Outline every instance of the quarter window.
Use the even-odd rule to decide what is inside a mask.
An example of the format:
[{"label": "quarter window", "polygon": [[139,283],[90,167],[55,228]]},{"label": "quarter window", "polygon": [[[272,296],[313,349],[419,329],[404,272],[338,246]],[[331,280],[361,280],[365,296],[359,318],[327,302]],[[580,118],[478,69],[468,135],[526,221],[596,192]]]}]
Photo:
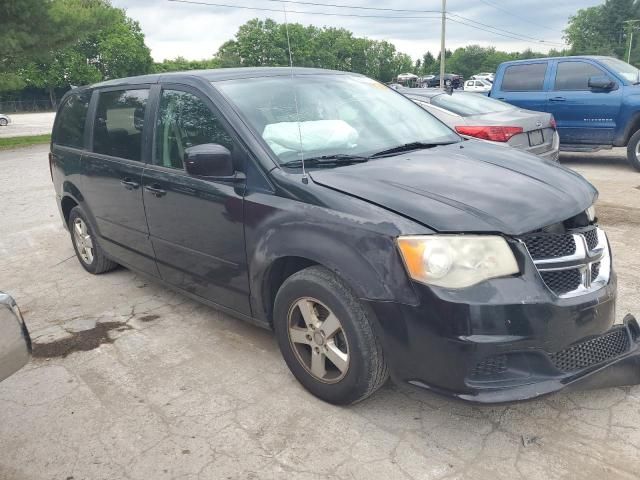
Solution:
[{"label": "quarter window", "polygon": [[156,128],[156,136],[155,163],[170,168],[183,169],[184,152],[187,148],[203,144],[219,144],[233,151],[233,142],[218,118],[201,99],[190,93],[173,90],[163,90],[160,105]]},{"label": "quarter window", "polygon": [[139,89],[135,90],[124,90],[100,92],[94,127],[93,152],[126,159],[140,161],[142,154],[142,134],[147,102],[149,93],[148,89]]},{"label": "quarter window", "polygon": [[519,64],[510,66],[506,68],[502,84],[502,91],[542,91],[543,89],[547,67],[547,63],[534,63],[530,64]]},{"label": "quarter window", "polygon": [[77,148],[84,148],[84,132],[91,92],[82,92],[84,93],[70,95],[61,108],[58,116],[53,134],[53,144]]},{"label": "quarter window", "polygon": [[569,62],[565,61],[558,64],[555,82],[555,90],[589,90],[588,82],[590,77],[604,75],[604,72],[597,67],[589,63],[574,61]]}]

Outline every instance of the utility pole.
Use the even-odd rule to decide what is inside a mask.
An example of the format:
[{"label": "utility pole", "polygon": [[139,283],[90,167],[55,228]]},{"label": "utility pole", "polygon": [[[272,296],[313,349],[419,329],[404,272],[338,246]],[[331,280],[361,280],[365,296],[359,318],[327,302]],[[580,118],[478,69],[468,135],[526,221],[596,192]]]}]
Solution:
[{"label": "utility pole", "polygon": [[446,19],[446,0],[442,0],[442,10],[441,14],[442,18],[441,33],[441,41],[440,64],[440,88],[443,89],[445,80],[445,57],[446,59],[445,50],[445,41]]},{"label": "utility pole", "polygon": [[628,20],[624,22],[625,24],[626,29],[629,34],[629,43],[627,57],[627,63],[630,63],[630,58],[633,42],[633,35],[635,28],[635,26],[640,20],[635,19],[637,20]]}]

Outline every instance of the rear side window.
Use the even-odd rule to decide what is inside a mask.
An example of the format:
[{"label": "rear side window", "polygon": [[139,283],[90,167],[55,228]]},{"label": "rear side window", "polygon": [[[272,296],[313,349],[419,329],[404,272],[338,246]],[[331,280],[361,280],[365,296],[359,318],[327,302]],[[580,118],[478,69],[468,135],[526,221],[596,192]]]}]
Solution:
[{"label": "rear side window", "polygon": [[82,92],[84,93],[70,95],[61,108],[55,123],[55,128],[52,136],[54,144],[64,146],[79,148],[84,148],[84,132],[91,92]]},{"label": "rear side window", "polygon": [[537,63],[517,65],[513,65],[506,68],[502,84],[502,91],[542,91],[543,89],[547,66],[547,62],[543,63]]},{"label": "rear side window", "polygon": [[555,82],[555,90],[589,90],[588,83],[590,77],[604,75],[603,71],[590,63],[574,61],[568,62],[567,61],[558,63]]},{"label": "rear side window", "polygon": [[137,89],[133,90],[123,90],[100,92],[94,125],[93,152],[126,159],[140,161],[142,149],[142,134],[149,91],[148,89]]}]

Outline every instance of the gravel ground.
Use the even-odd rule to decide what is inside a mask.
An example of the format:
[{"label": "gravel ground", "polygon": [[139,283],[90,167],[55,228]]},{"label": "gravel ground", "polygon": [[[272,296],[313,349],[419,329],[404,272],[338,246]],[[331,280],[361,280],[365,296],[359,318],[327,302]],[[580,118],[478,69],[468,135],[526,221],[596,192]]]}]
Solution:
[{"label": "gravel ground", "polygon": [[[89,276],[79,265],[57,214],[44,146],[0,152],[2,216],[0,287],[16,297],[34,337],[36,357],[26,368],[0,384],[0,480],[161,479],[422,479],[445,478],[502,479],[634,479],[640,469],[640,387],[558,394],[539,400],[508,406],[484,407],[470,406],[428,393],[388,384],[372,398],[350,408],[328,406],[305,392],[287,371],[272,334],[229,317],[122,269],[102,276]],[[611,238],[620,285],[618,320],[628,311],[640,313],[640,243],[640,174],[628,168],[619,151],[593,155],[564,155],[563,162],[588,177],[600,190],[599,215]]]},{"label": "gravel ground", "polygon": [[55,112],[45,112],[43,113],[34,113],[12,114],[8,114],[11,119],[11,123],[5,127],[0,127],[0,138],[14,137],[19,136],[38,135],[51,133],[55,116]]}]

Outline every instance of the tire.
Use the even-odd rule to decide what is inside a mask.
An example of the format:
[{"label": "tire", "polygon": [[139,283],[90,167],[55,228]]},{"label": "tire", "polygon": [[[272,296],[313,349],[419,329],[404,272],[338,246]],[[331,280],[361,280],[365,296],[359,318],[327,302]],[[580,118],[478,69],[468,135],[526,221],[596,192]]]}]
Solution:
[{"label": "tire", "polygon": [[[281,352],[289,368],[298,381],[310,392],[324,401],[338,405],[349,405],[367,398],[385,383],[389,375],[381,345],[374,332],[372,315],[343,281],[330,271],[321,266],[313,266],[295,273],[284,282],[276,296],[274,310],[274,327]],[[315,367],[324,364],[324,376],[315,375],[323,370]],[[307,318],[301,314],[303,308],[307,309]],[[336,318],[340,329],[336,330]],[[340,360],[336,364],[331,359]],[[313,351],[320,351],[314,355]]]},{"label": "tire", "polygon": [[[95,234],[83,211],[80,207],[76,206],[70,211],[68,226],[72,242],[77,258],[84,269],[88,272],[94,274],[101,274],[112,270],[116,268],[118,264],[109,259],[99,245]],[[91,253],[87,250],[88,247]]]},{"label": "tire", "polygon": [[8,124],[8,120],[4,118],[0,118],[0,126],[7,126]]},{"label": "tire", "polygon": [[627,147],[627,158],[629,163],[638,171],[640,171],[640,130],[633,134],[629,140]]}]

